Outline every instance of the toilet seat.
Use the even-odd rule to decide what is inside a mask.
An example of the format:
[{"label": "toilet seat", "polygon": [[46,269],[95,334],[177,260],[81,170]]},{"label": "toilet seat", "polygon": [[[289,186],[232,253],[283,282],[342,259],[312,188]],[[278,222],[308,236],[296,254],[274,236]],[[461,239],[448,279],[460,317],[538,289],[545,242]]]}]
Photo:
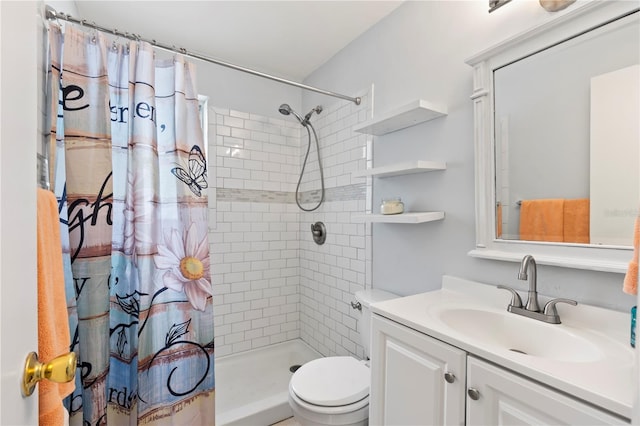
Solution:
[{"label": "toilet seat", "polygon": [[290,381],[290,390],[293,396],[305,403],[318,408],[334,408],[356,405],[348,408],[351,411],[368,404],[370,376],[369,368],[361,362],[350,356],[336,356],[316,359],[305,364],[296,371]]},{"label": "toilet seat", "polygon": [[317,426],[321,425],[332,426],[368,426],[369,403],[368,405],[369,397],[366,397],[358,403],[345,406],[333,407],[326,407],[316,406],[306,403],[296,396],[289,385],[289,403],[295,417],[301,425],[312,425]]}]

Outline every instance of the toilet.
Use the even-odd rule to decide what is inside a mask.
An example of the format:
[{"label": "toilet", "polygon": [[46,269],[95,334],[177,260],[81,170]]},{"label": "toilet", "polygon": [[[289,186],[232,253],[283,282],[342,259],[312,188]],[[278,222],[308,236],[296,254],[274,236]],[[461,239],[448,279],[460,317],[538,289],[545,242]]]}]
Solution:
[{"label": "toilet", "polygon": [[[345,426],[368,425],[370,373],[368,361],[359,360],[351,356],[335,356],[316,359],[301,366],[292,376],[289,383],[289,403],[296,419],[302,426],[340,425]],[[370,353],[371,303],[397,298],[398,296],[385,291],[371,289],[356,292],[355,297],[362,312],[359,327],[360,339],[367,359]]]}]

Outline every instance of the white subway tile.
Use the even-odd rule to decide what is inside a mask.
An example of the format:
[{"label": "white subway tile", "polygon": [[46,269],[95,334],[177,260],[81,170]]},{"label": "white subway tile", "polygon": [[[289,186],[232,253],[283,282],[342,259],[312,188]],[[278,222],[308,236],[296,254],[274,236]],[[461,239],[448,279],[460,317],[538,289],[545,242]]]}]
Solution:
[{"label": "white subway tile", "polygon": [[[242,342],[235,343],[232,345],[232,349],[234,353],[236,353],[246,351],[252,349],[250,341],[240,341]],[[244,337],[244,332],[243,334],[243,339]]]},{"label": "white subway tile", "polygon": [[258,280],[262,280],[263,276],[263,275],[262,271],[246,271],[244,275],[244,280],[251,282],[254,281]]},{"label": "white subway tile", "polygon": [[[231,309],[233,313],[242,312],[248,311],[250,308],[250,302],[246,301],[245,302],[233,303],[231,305]],[[250,325],[245,322],[246,326]],[[239,323],[235,322],[234,325]]]},{"label": "white subway tile", "polygon": [[269,140],[269,134],[264,131],[251,131],[251,138],[253,141],[264,142],[268,142]]},{"label": "white subway tile", "polygon": [[[249,120],[245,120],[245,129],[256,131],[263,131],[264,129],[264,123],[257,121],[252,118]],[[251,136],[252,135],[248,136],[251,137]]]},{"label": "white subway tile", "polygon": [[[258,299],[260,300],[255,300],[251,301],[251,309],[253,310],[262,309],[268,307],[268,300],[266,299]],[[256,327],[255,323],[252,327]]]},{"label": "white subway tile", "polygon": [[228,116],[224,116],[223,118],[223,122],[225,126],[241,128],[244,128],[244,120],[240,118]]},{"label": "white subway tile", "polygon": [[224,157],[223,162],[224,167],[231,168],[243,168],[244,164],[244,163],[242,159],[230,158]]},{"label": "white subway tile", "polygon": [[216,128],[216,134],[219,136],[231,136],[231,128],[227,126],[219,125],[217,125]]},{"label": "white subway tile", "polygon": [[263,142],[255,140],[256,139],[245,139],[244,144],[244,148],[253,152],[258,153],[262,151],[262,146]]},{"label": "white subway tile", "polygon": [[267,327],[269,325],[269,321],[268,318],[261,318],[252,321],[252,328],[254,328],[254,329]]},{"label": "white subway tile", "polygon": [[264,337],[257,338],[251,340],[251,348],[254,349],[266,346],[271,344],[271,341],[268,335]]},{"label": "white subway tile", "polygon": [[231,136],[235,138],[244,139],[250,139],[251,137],[251,131],[249,130],[237,128],[233,127],[235,128],[231,128]]},{"label": "white subway tile", "polygon": [[223,146],[229,147],[232,148],[243,148],[244,146],[244,141],[241,139],[234,137],[228,136],[226,136],[222,138],[223,142]]}]

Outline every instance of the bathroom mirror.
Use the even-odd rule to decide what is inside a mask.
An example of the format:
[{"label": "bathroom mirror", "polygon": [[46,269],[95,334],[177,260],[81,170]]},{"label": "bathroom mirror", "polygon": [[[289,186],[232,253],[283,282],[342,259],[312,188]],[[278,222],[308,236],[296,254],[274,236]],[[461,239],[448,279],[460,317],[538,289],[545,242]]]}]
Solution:
[{"label": "bathroom mirror", "polygon": [[470,58],[467,63],[473,66],[476,170],[476,246],[469,255],[501,260],[520,261],[525,254],[533,254],[541,264],[624,273],[632,254],[631,239],[640,191],[638,165],[640,155],[638,137],[640,54],[640,22],[636,2],[591,2],[579,5],[541,25],[511,38]]}]

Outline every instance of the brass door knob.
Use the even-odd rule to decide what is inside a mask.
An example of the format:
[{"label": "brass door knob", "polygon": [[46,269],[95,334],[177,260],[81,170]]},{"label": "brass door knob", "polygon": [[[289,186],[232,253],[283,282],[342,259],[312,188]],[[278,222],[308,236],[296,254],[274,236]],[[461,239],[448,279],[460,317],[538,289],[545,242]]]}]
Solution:
[{"label": "brass door knob", "polygon": [[57,357],[47,363],[42,363],[38,361],[38,356],[35,352],[31,352],[26,358],[21,389],[24,396],[30,396],[33,392],[37,383],[41,380],[44,379],[59,383],[71,382],[75,377],[77,358],[75,353],[71,352]]}]

